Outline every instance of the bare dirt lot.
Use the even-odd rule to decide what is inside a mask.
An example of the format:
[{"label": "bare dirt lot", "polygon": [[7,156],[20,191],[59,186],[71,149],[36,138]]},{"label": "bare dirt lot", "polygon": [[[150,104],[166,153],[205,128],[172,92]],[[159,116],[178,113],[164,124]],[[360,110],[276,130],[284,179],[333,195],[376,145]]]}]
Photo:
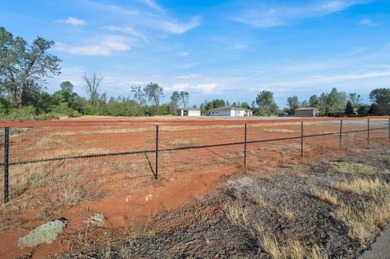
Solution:
[{"label": "bare dirt lot", "polygon": [[[304,139],[304,156],[301,158],[301,120],[215,120],[195,119],[187,120],[160,119],[115,120],[96,118],[54,122],[12,123],[10,140],[10,202],[0,207],[0,252],[3,258],[28,257],[38,258],[50,255],[107,257],[217,257],[240,256],[280,257],[289,246],[298,247],[303,251],[336,257],[354,257],[369,244],[389,217],[389,144],[386,118],[370,118],[370,134],[366,134],[367,119],[343,121],[340,143],[340,120],[328,119],[308,119],[304,121],[303,135],[335,134]],[[18,239],[41,224],[63,217],[69,222],[65,231],[54,243],[24,248],[18,247]],[[379,219],[375,217],[357,230],[354,226],[359,220],[357,210],[370,211],[375,204],[375,211],[383,211]],[[95,213],[104,213],[106,220],[103,226],[91,226],[85,222]],[[358,192],[347,184],[373,186],[381,192]],[[158,158],[158,181],[153,177],[156,172],[156,125],[159,125],[158,144],[160,151]],[[247,169],[244,168],[244,155],[245,123],[247,123]],[[224,143],[234,143],[227,146],[216,146]],[[366,181],[354,183],[358,178]],[[271,139],[280,141],[262,142]],[[375,201],[373,205],[365,200]]]}]

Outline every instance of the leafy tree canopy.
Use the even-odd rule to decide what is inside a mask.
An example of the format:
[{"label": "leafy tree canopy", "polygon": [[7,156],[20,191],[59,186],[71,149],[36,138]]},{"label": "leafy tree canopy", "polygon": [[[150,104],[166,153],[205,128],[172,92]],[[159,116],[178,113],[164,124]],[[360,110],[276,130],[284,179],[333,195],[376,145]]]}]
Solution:
[{"label": "leafy tree canopy", "polygon": [[278,111],[278,107],[274,99],[273,94],[273,93],[269,91],[263,90],[258,94],[256,98],[256,102],[259,107],[259,114],[263,116],[270,116],[277,113]]},{"label": "leafy tree canopy", "polygon": [[40,88],[38,83],[43,81],[45,77],[61,74],[59,64],[61,60],[57,57],[48,53],[48,50],[54,45],[54,41],[48,41],[41,37],[36,38],[30,46],[22,37],[15,37],[3,27],[0,27],[0,81],[4,90],[9,98],[11,103],[14,107],[21,108],[23,105],[25,100],[29,98],[31,93],[37,93],[36,88]]}]

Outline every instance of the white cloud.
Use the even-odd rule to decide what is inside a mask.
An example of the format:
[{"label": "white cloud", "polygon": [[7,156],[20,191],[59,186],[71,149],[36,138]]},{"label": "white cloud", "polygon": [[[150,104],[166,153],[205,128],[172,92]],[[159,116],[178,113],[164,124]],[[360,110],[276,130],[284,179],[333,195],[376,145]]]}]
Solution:
[{"label": "white cloud", "polygon": [[144,4],[142,7],[135,5],[131,8],[127,8],[120,6],[103,4],[95,2],[91,3],[91,8],[94,8],[100,11],[109,12],[117,18],[125,20],[127,24],[131,24],[133,29],[138,31],[141,29],[147,31],[152,35],[154,35],[156,30],[171,34],[183,34],[200,25],[200,17],[193,17],[187,22],[178,21],[176,18],[170,15],[154,1],[150,0],[143,0],[142,2],[153,9],[149,10],[145,10]]},{"label": "white cloud", "polygon": [[185,79],[183,80],[198,78],[202,76],[199,74],[191,73],[193,74],[188,74],[178,75],[173,78],[178,79]]},{"label": "white cloud", "polygon": [[83,26],[87,24],[87,22],[85,20],[72,17],[69,17],[65,20],[57,20],[57,22],[62,23],[63,23],[75,26]]},{"label": "white cloud", "polygon": [[125,37],[109,35],[104,35],[91,40],[84,44],[80,45],[74,45],[58,43],[56,46],[56,50],[67,53],[72,55],[93,56],[109,56],[115,53],[127,51],[127,50],[131,49],[131,43],[129,39]]},{"label": "white cloud", "polygon": [[157,4],[154,0],[144,0],[144,3],[150,7],[157,10],[161,11],[165,10]]},{"label": "white cloud", "polygon": [[182,34],[200,25],[200,18],[195,16],[192,20],[187,23],[182,23],[172,20],[156,20],[157,24],[156,23],[156,27],[164,31],[168,32],[172,34]]},{"label": "white cloud", "polygon": [[191,63],[187,63],[180,66],[182,68],[192,68],[200,65],[200,63],[198,62],[195,62]]},{"label": "white cloud", "polygon": [[216,89],[217,91],[219,87],[219,84],[215,83],[209,83],[191,84],[186,83],[182,84],[174,84],[172,88],[172,91],[186,91],[199,92],[203,94],[210,94],[215,93]]},{"label": "white cloud", "polygon": [[147,36],[143,33],[136,30],[132,27],[127,25],[119,26],[111,25],[104,27],[104,28],[110,31],[117,32],[121,32],[132,35],[133,36],[146,42],[147,40]]},{"label": "white cloud", "polygon": [[[299,20],[327,15],[344,10],[355,5],[366,3],[369,1],[367,0],[327,0],[315,1],[311,0],[304,3],[296,4],[290,2],[286,4],[280,1],[275,1],[270,3],[262,2],[254,2],[254,4],[244,7],[241,15],[233,17],[233,20],[256,27],[261,28],[273,27],[285,25]],[[240,5],[241,1],[237,3]]]},{"label": "white cloud", "polygon": [[232,44],[232,49],[240,50],[245,49],[248,47],[246,44],[239,43],[236,43]]},{"label": "white cloud", "polygon": [[359,23],[359,25],[367,26],[374,27],[372,26],[377,26],[377,23],[373,22],[371,19],[365,18],[366,19],[362,19]]},{"label": "white cloud", "polygon": [[190,55],[191,55],[191,51],[183,51],[178,54],[178,55],[182,57],[186,57]]}]

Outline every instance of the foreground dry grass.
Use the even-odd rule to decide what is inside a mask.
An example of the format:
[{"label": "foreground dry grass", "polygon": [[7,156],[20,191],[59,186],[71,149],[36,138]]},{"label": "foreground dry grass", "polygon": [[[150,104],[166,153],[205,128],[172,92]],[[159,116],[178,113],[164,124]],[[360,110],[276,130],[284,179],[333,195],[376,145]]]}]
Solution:
[{"label": "foreground dry grass", "polygon": [[[228,194],[235,198],[222,206],[227,217],[232,223],[249,232],[255,237],[261,250],[273,258],[324,258],[333,257],[338,252],[348,258],[356,256],[359,249],[363,249],[370,244],[378,233],[390,219],[390,172],[389,149],[386,146],[369,150],[359,150],[364,153],[364,160],[352,156],[340,158],[341,162],[330,161],[319,167],[326,170],[313,178],[300,171],[300,167],[289,173],[297,174],[294,179],[295,186],[279,177],[279,182],[272,178],[272,182],[278,186],[283,183],[280,190],[274,187],[270,189],[258,183],[257,177],[250,177],[246,176],[230,182],[228,189]],[[295,235],[286,235],[285,231],[279,232],[280,226],[275,229],[269,227],[264,212],[272,214],[270,220],[275,222],[275,214],[279,215],[283,225],[295,228],[295,222],[299,221],[298,217],[306,217],[307,223],[313,220],[307,211],[301,211],[308,205],[301,206],[306,202],[303,200],[297,201],[294,197],[297,188],[303,188],[298,191],[305,194],[307,188],[307,194],[327,204],[326,206],[311,199],[311,205],[319,208],[324,207],[332,221],[341,224],[338,228],[345,228],[345,234],[350,238],[352,242],[356,242],[356,252],[349,255],[343,251],[334,251],[340,248],[324,246],[319,240],[309,242],[304,238],[308,233],[299,234],[299,240]],[[289,197],[288,203],[282,202],[281,197]],[[299,178],[305,179],[305,187],[299,182]],[[256,204],[256,206],[251,205],[248,201]],[[341,242],[337,240],[327,242]],[[258,209],[263,213],[257,213]],[[265,220],[261,220],[262,216]]]},{"label": "foreground dry grass", "polygon": [[390,184],[377,178],[371,179],[356,178],[356,179],[349,181],[342,181],[333,185],[333,188],[338,189],[344,192],[347,192],[359,195],[361,198],[361,204],[360,208],[356,208],[343,204],[337,208],[334,214],[335,217],[343,222],[349,227],[349,236],[354,239],[359,241],[363,245],[367,245],[372,239],[378,228],[383,228],[384,225],[390,217]]}]

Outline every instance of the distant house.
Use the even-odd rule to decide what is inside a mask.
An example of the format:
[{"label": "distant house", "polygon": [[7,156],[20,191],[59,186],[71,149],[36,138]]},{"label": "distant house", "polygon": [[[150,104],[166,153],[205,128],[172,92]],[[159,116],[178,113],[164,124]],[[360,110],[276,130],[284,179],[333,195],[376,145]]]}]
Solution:
[{"label": "distant house", "polygon": [[308,107],[303,107],[295,109],[295,116],[298,117],[317,117],[319,116],[319,112],[316,108]]},{"label": "distant house", "polygon": [[177,116],[187,116],[192,117],[201,116],[201,114],[200,109],[192,108],[181,108],[183,109],[178,109],[177,112]]},{"label": "distant house", "polygon": [[228,107],[221,107],[212,109],[206,111],[206,116],[226,116],[235,117],[252,116],[252,111],[244,108]]}]

